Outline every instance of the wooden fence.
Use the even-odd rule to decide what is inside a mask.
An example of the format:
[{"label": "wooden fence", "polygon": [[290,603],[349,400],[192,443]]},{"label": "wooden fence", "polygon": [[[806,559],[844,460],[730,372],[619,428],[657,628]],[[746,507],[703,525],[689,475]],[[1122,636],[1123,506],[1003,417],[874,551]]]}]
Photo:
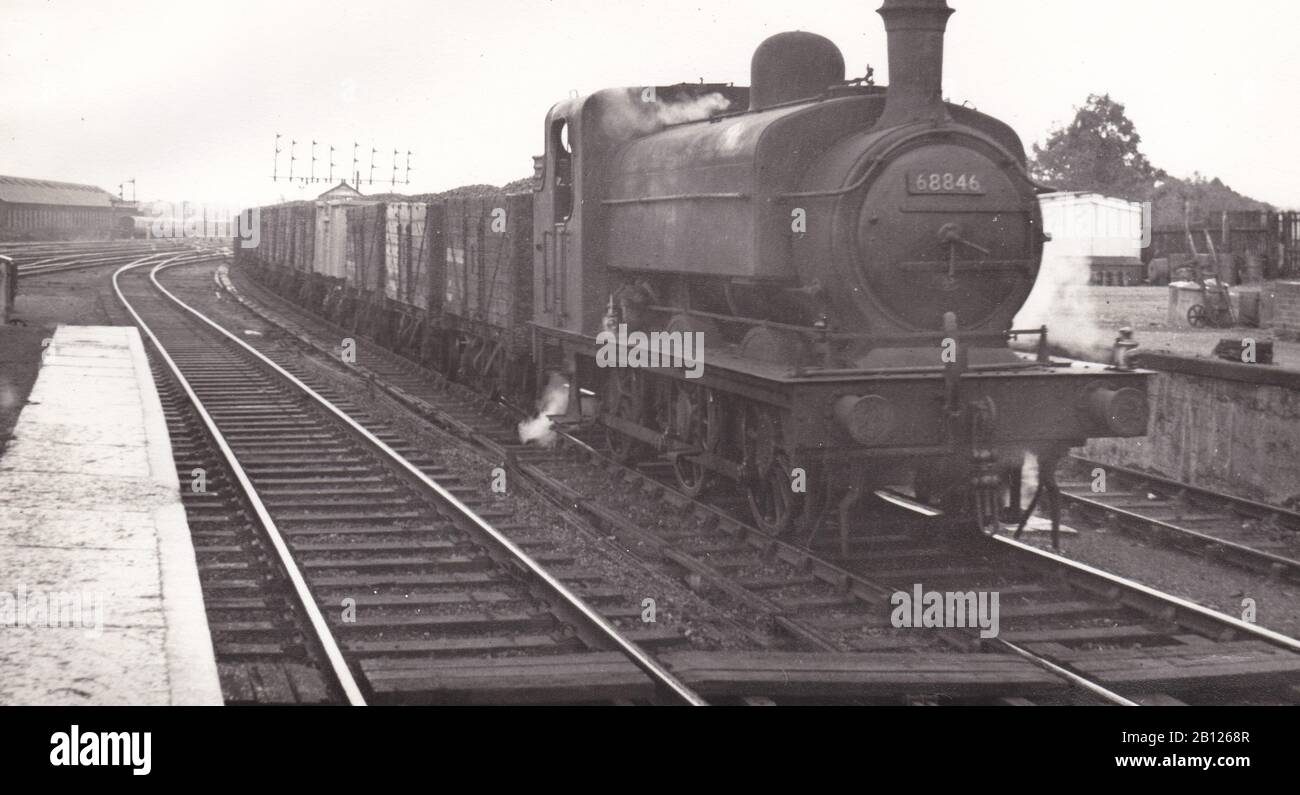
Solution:
[{"label": "wooden fence", "polygon": [[[1191,224],[1192,236],[1198,253],[1206,254],[1209,250],[1204,234],[1208,232],[1218,252],[1238,255],[1244,260],[1247,255],[1254,254],[1263,262],[1265,279],[1300,277],[1300,212],[1281,212],[1231,211],[1217,214],[1212,221]],[[1150,247],[1143,251],[1144,260],[1149,261],[1153,258],[1191,254],[1183,225],[1154,228]]]}]

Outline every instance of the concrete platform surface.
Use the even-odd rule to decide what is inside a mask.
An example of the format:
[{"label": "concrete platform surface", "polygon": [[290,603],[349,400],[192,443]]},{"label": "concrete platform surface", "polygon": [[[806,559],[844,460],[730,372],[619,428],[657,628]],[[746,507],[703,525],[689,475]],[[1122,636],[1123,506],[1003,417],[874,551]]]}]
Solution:
[{"label": "concrete platform surface", "polygon": [[222,698],[191,539],[181,499],[165,420],[138,330],[132,327],[58,326],[44,355],[41,369],[0,463],[0,704],[120,705],[221,704]]}]

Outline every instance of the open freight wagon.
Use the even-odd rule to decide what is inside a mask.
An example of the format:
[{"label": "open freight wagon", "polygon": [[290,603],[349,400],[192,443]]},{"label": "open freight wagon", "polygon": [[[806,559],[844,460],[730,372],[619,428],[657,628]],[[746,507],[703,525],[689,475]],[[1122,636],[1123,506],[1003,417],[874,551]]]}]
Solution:
[{"label": "open freight wagon", "polygon": [[530,394],[533,372],[527,365],[532,294],[532,195],[497,193],[424,201],[373,201],[362,198],[336,199],[260,207],[257,245],[235,239],[236,261],[275,292],[337,324],[344,334],[358,334],[467,382],[516,394]]}]

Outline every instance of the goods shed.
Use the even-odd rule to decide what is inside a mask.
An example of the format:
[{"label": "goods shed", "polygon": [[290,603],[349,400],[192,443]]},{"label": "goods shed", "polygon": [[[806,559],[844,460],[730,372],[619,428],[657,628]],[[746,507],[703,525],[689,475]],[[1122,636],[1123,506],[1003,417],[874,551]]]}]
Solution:
[{"label": "goods shed", "polygon": [[0,240],[84,240],[107,239],[113,236],[119,216],[126,214],[115,206],[112,195],[100,188],[88,185],[0,175]]}]

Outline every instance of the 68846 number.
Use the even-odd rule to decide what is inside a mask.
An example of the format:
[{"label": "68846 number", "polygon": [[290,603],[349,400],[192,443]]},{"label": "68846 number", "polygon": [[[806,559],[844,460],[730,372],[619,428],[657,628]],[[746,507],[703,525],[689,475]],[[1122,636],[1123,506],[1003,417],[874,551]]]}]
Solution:
[{"label": "68846 number", "polygon": [[970,194],[979,195],[985,193],[983,179],[978,173],[968,172],[917,172],[907,174],[908,191],[914,194]]}]

